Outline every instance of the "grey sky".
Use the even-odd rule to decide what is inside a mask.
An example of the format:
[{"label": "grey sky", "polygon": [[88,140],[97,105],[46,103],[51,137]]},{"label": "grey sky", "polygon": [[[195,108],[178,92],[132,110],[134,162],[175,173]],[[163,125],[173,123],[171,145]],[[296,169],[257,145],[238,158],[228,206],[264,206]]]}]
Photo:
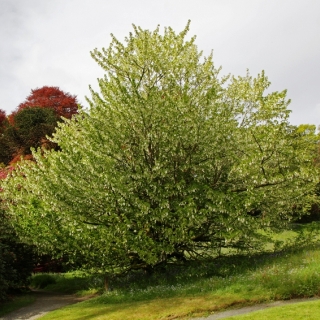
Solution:
[{"label": "grey sky", "polygon": [[222,74],[245,75],[247,67],[253,77],[264,69],[272,84],[270,90],[277,91],[288,89],[288,97],[293,100],[290,106],[292,110],[291,120],[292,124],[308,123],[320,125],[320,0],[314,0],[169,0],[53,0],[0,0],[0,108],[10,113],[28,96],[31,90],[45,85],[58,86],[63,90],[78,96],[79,102],[86,105],[84,96],[89,95],[88,84],[96,88],[97,78],[103,76],[103,70],[99,68],[90,56],[90,51],[96,48],[108,47],[111,32],[121,41],[132,29],[132,23],[152,31],[159,23],[161,27],[170,26],[176,31],[181,31],[191,18],[190,36],[196,34],[198,47],[207,54],[213,49],[216,66],[222,66]]}]

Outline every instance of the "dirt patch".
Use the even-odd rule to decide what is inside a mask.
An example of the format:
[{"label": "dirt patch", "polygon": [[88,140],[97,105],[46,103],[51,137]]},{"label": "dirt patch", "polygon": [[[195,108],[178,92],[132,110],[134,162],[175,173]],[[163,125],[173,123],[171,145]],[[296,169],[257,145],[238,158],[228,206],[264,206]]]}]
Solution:
[{"label": "dirt patch", "polygon": [[35,302],[27,306],[20,309],[14,311],[4,316],[0,317],[0,320],[33,320],[38,318],[53,310],[88,299],[89,297],[80,298],[73,295],[61,294],[51,293],[40,291],[33,291],[32,293],[36,298]]},{"label": "dirt patch", "polygon": [[311,301],[320,299],[319,297],[312,297],[314,298],[300,299],[294,299],[282,301],[278,301],[256,305],[246,307],[238,309],[231,310],[219,312],[216,313],[207,317],[195,318],[191,319],[194,320],[215,320],[222,319],[233,316],[245,314],[252,312],[269,308],[273,307],[282,306],[295,303]]}]

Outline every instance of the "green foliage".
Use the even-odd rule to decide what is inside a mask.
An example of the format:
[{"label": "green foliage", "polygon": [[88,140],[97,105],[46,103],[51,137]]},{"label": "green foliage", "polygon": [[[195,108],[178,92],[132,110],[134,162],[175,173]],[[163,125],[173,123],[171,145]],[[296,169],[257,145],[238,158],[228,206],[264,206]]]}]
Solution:
[{"label": "green foliage", "polygon": [[109,48],[93,51],[92,56],[105,72],[105,77],[99,80],[100,94],[91,90],[90,111],[59,125],[52,141],[59,145],[60,151],[34,151],[37,164],[25,162],[18,168],[4,186],[8,210],[16,221],[20,234],[46,252],[66,252],[70,258],[81,262],[85,268],[104,273],[120,273],[142,268],[148,270],[169,263],[220,255],[223,249],[246,251],[259,247],[263,239],[258,229],[282,229],[292,217],[293,205],[305,210],[313,200],[315,184],[318,178],[312,159],[313,142],[296,133],[296,128],[288,124],[289,110],[285,91],[266,93],[270,83],[263,72],[255,78],[250,76],[221,78],[213,63],[212,54],[204,58],[195,45],[195,37],[186,40],[189,25],[177,35],[171,28],[166,28],[162,36],[158,28],[152,32],[134,26],[134,33],[130,33],[123,44],[113,37]]}]

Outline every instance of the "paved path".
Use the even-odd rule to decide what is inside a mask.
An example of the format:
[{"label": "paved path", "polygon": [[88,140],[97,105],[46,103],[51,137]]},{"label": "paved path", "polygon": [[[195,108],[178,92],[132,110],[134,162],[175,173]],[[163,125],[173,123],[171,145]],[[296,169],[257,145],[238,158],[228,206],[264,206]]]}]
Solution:
[{"label": "paved path", "polygon": [[36,299],[34,303],[20,309],[14,311],[0,318],[0,320],[32,320],[37,319],[47,313],[53,310],[58,309],[67,305],[76,303],[85,300],[85,298],[80,298],[73,295],[67,295],[61,294],[51,293],[40,291],[33,291],[32,294],[34,294]]},{"label": "paved path", "polygon": [[298,299],[294,299],[282,301],[278,301],[250,306],[238,309],[235,309],[226,311],[218,312],[208,317],[194,318],[191,320],[215,320],[227,318],[233,316],[245,314],[255,311],[256,311],[273,307],[282,306],[290,304],[302,302],[306,302],[320,299],[319,297],[312,297],[314,298]]}]

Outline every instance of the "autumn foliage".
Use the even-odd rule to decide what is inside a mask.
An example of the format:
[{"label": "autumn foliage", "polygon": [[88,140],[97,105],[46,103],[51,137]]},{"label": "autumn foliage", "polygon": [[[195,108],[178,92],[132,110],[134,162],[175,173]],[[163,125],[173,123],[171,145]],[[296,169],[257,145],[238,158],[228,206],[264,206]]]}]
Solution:
[{"label": "autumn foliage", "polygon": [[56,147],[46,138],[51,135],[55,130],[57,122],[61,121],[62,117],[69,119],[78,112],[78,102],[76,96],[65,92],[56,87],[45,86],[31,90],[31,94],[7,117],[4,111],[0,110],[0,133],[2,132],[0,139],[0,161],[6,165],[10,163],[12,164],[18,161],[22,158],[31,158],[31,148],[45,147],[46,149]]},{"label": "autumn foliage", "polygon": [[57,87],[44,86],[44,87],[31,90],[31,94],[27,97],[25,101],[18,106],[16,111],[9,116],[9,120],[11,124],[14,124],[14,120],[16,115],[23,109],[32,107],[49,108],[53,109],[55,113],[58,117],[64,117],[69,119],[78,112],[78,103],[75,95],[73,95],[64,92]]},{"label": "autumn foliage", "polygon": [[18,112],[23,109],[27,107],[37,107],[50,108],[54,109],[56,114],[61,117],[70,118],[78,112],[78,103],[75,95],[73,95],[64,92],[57,87],[51,87],[45,86],[38,89],[31,90],[31,94],[27,97],[25,102],[21,103],[18,107]]}]

